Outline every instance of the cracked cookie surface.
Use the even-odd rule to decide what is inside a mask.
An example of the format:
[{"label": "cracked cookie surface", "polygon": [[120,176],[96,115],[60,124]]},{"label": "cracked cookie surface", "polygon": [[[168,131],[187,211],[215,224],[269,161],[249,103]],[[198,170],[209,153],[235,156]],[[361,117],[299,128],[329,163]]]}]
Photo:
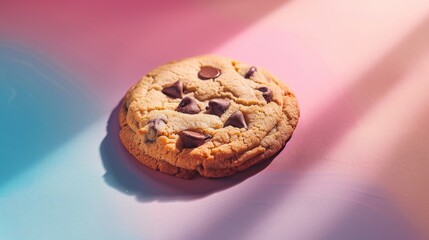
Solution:
[{"label": "cracked cookie surface", "polygon": [[299,111],[297,101],[293,93],[275,77],[263,69],[227,58],[215,56],[199,56],[169,63],[156,68],[141,78],[139,82],[130,88],[125,97],[120,113],[120,139],[129,152],[143,164],[155,170],[185,178],[191,178],[198,174],[205,177],[223,177],[245,169],[272,156],[282,148],[290,138],[298,123]]}]

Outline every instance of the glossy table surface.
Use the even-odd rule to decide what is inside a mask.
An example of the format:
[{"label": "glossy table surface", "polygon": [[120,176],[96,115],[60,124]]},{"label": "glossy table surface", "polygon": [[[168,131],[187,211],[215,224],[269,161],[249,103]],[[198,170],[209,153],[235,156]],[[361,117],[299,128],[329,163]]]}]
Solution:
[{"label": "glossy table surface", "polygon": [[[266,239],[358,240],[386,239],[400,240],[429,239],[429,48],[429,4],[428,0],[354,1],[329,0],[299,1],[277,0],[225,1],[68,1],[33,1],[26,3],[4,0],[0,4],[0,239],[12,240],[19,239]],[[228,178],[213,180],[199,178],[191,181],[182,180],[152,171],[138,165],[118,142],[117,106],[126,90],[151,68],[171,60],[201,54],[216,54],[228,56],[270,70],[295,91],[301,107],[301,119],[293,138],[273,161]]]}]

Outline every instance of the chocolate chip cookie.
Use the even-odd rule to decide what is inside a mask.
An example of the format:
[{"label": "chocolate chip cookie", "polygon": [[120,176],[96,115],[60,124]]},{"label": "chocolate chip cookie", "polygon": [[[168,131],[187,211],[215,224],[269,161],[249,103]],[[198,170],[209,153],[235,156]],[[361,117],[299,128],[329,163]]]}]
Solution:
[{"label": "chocolate chip cookie", "polygon": [[158,67],[146,74],[138,83],[131,87],[124,98],[123,105],[120,111],[120,139],[129,152],[144,165],[156,170],[184,178],[191,178],[199,174],[205,177],[222,177],[234,174],[268,158],[280,150],[291,137],[298,123],[299,109],[295,96],[282,82],[263,69],[227,58],[215,56],[200,56],[172,62]]}]

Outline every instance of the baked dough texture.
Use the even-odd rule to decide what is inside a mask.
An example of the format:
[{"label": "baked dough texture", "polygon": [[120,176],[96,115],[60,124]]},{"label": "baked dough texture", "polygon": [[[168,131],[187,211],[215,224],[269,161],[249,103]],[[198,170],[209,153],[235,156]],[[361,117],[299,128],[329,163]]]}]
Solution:
[{"label": "baked dough texture", "polygon": [[299,109],[296,98],[292,91],[274,76],[263,69],[231,59],[217,56],[198,56],[168,63],[154,69],[141,78],[141,80],[129,89],[124,98],[119,114],[121,142],[132,155],[143,164],[153,169],[183,178],[192,178],[197,175],[213,178],[228,176],[243,170],[268,158],[280,151],[291,137],[297,125],[299,117]]}]

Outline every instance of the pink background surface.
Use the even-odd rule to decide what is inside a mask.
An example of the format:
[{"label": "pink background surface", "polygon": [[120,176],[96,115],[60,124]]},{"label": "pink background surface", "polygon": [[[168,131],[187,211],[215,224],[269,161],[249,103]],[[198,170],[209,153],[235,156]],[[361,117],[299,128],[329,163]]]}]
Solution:
[{"label": "pink background surface", "polygon": [[[80,90],[91,96],[99,112],[95,120],[70,140],[71,144],[77,140],[88,144],[66,154],[72,159],[86,152],[86,162],[69,165],[51,159],[45,169],[65,169],[74,173],[85,167],[81,176],[94,184],[93,196],[109,205],[94,207],[94,227],[81,232],[93,239],[113,237],[163,239],[429,239],[429,173],[429,94],[429,2],[425,0],[357,1],[326,0],[322,1],[223,1],[109,1],[71,1],[65,4],[54,1],[32,1],[28,3],[3,0],[0,4],[0,32],[1,40],[24,46],[47,56],[67,71],[79,76],[75,82]],[[116,162],[112,159],[130,159],[123,150],[108,150],[110,145],[118,147],[114,139],[116,106],[127,89],[153,67],[171,60],[200,54],[217,54],[232,57],[270,70],[294,90],[300,103],[302,119],[291,141],[269,166],[252,176],[243,175],[218,181],[200,179],[191,183]],[[46,177],[22,189],[2,191],[10,218],[20,219],[27,215],[19,210],[21,205],[44,206],[45,211],[55,213],[58,205],[44,205],[43,199],[51,195],[36,195],[47,186],[64,184],[51,170],[43,173]],[[35,222],[17,221],[9,224],[4,233],[12,239],[25,239],[17,230],[24,225],[46,224],[38,236],[50,236],[55,239],[57,231],[67,235],[68,231],[56,224],[55,217],[38,224],[38,212],[32,218]],[[68,199],[69,212],[79,211],[86,202],[73,203]],[[13,176],[6,184],[16,181],[35,170],[29,169]],[[60,199],[68,193],[63,189],[53,193]],[[31,193],[26,201],[21,197],[22,191]],[[110,126],[106,137],[106,125],[110,117]],[[42,201],[33,204],[32,196]],[[60,229],[49,235],[52,228]],[[133,173],[126,180],[127,171]],[[104,208],[108,215],[100,214]]]}]

